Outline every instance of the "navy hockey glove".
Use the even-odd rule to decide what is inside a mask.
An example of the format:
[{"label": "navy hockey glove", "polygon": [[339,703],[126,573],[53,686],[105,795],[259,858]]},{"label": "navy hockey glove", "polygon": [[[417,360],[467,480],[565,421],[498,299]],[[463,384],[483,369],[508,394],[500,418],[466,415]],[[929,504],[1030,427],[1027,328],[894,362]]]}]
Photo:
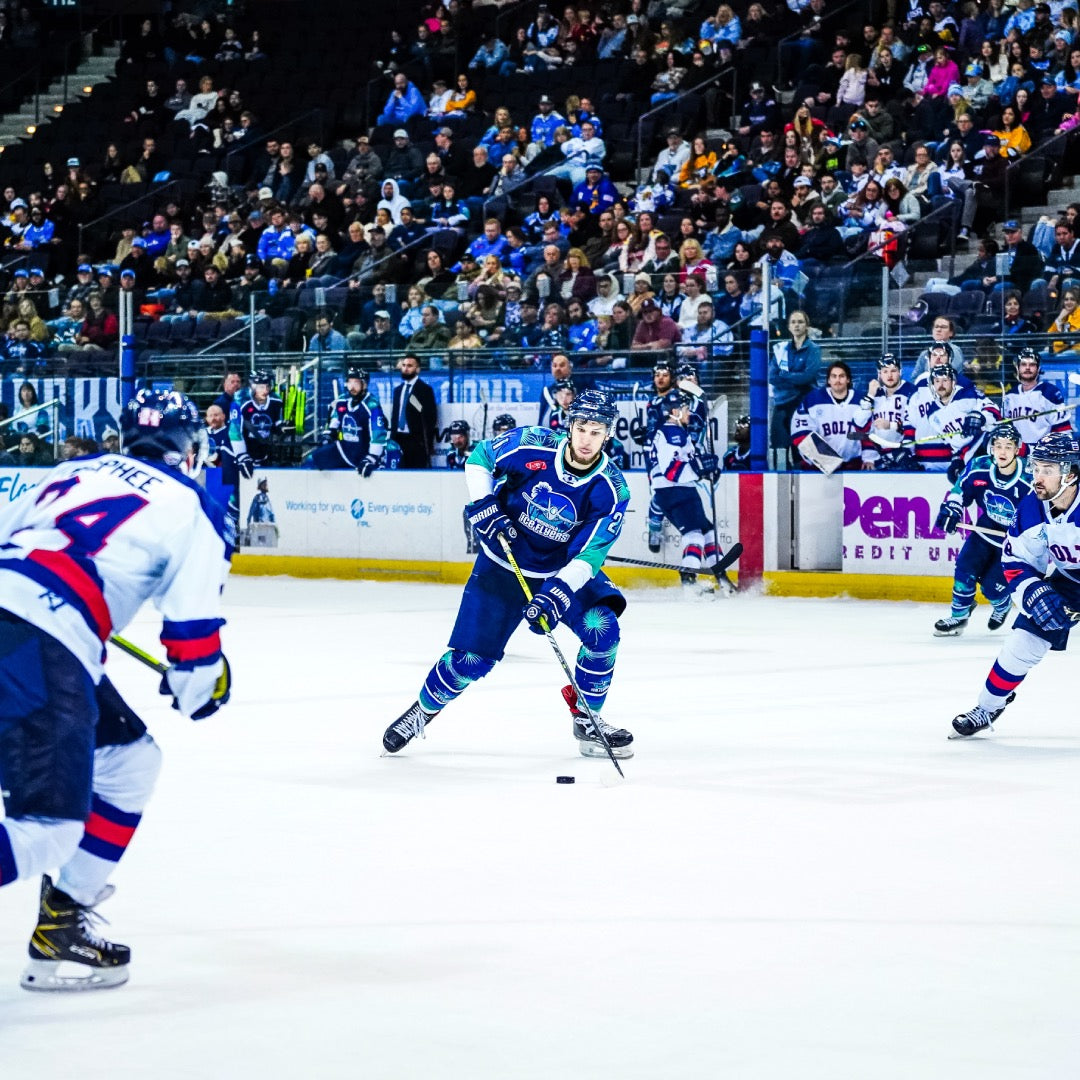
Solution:
[{"label": "navy hockey glove", "polygon": [[1043,582],[1030,588],[1025,592],[1022,604],[1023,610],[1038,627],[1047,631],[1058,631],[1070,628],[1072,623],[1062,598],[1051,585]]},{"label": "navy hockey glove", "polygon": [[247,452],[241,452],[236,455],[236,465],[241,476],[245,479],[251,479],[254,473],[255,465],[253,459]]},{"label": "navy hockey glove", "polygon": [[962,423],[962,433],[965,438],[974,438],[980,434],[986,425],[986,416],[981,412],[978,411],[969,413],[964,416]]},{"label": "navy hockey glove", "polygon": [[378,464],[378,460],[370,455],[367,455],[358,463],[357,470],[360,476],[364,478],[368,478],[376,468]]},{"label": "navy hockey glove", "polygon": [[541,589],[524,608],[524,616],[533,632],[540,634],[552,630],[569,609],[573,595],[567,584],[557,577],[548,580]]},{"label": "navy hockey glove", "polygon": [[959,456],[952,459],[947,470],[947,478],[952,484],[956,481],[964,470],[966,466],[962,457]]},{"label": "navy hockey glove", "polygon": [[500,551],[500,536],[510,542],[517,538],[517,531],[512,522],[499,505],[494,493],[466,505],[466,510],[469,522],[478,537],[488,543],[492,550]]},{"label": "navy hockey glove", "polygon": [[719,459],[716,454],[705,453],[697,456],[695,464],[695,469],[699,477],[711,483],[715,483],[719,479],[721,472]]},{"label": "navy hockey glove", "polygon": [[954,533],[963,515],[962,504],[947,498],[942,504],[935,521],[935,528],[949,534]]}]

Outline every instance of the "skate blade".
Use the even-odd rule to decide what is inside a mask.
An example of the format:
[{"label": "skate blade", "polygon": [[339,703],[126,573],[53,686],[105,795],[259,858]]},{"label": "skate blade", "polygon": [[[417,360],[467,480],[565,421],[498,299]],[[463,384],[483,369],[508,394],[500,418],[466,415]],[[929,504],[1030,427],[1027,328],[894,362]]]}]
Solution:
[{"label": "skate blade", "polygon": [[[24,970],[19,985],[26,990],[36,992],[81,992],[114,988],[125,984],[129,977],[128,964],[106,968],[94,968],[74,963],[67,964],[67,971],[61,975],[64,961],[31,961]],[[86,974],[78,975],[67,972],[79,971]]]},{"label": "skate blade", "polygon": [[[607,758],[607,752],[603,745],[585,741],[579,741],[579,751],[582,756],[590,758]],[[628,759],[634,756],[632,744],[624,747],[612,747],[612,755],[617,759]]]},{"label": "skate blade", "polygon": [[957,637],[962,635],[963,629],[944,630],[944,631],[935,629],[932,636],[939,637]]}]

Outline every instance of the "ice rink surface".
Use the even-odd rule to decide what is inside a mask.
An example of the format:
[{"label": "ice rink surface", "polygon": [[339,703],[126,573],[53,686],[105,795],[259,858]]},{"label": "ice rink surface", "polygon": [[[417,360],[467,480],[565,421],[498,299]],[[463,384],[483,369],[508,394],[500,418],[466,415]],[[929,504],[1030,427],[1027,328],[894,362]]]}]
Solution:
[{"label": "ice rink surface", "polygon": [[[395,758],[380,757],[382,729],[408,705],[447,638],[460,589],[430,585],[233,578],[228,587],[225,644],[235,669],[233,702],[218,716],[194,725],[169,710],[153,675],[122,654],[111,658],[112,677],[144,716],[166,754],[160,785],[115,882],[106,931],[135,952],[127,987],[83,995],[32,995],[17,988],[39,886],[21,882],[0,892],[0,1077],[105,1080],[360,1078],[364,1080],[702,1080],[707,1077],[854,1080],[1065,1080],[1080,1076],[1080,748],[1075,656],[1052,654],[1032,675],[991,736],[967,742],[946,741],[951,716],[970,707],[998,647],[981,607],[965,637],[934,640],[930,627],[943,610],[925,604],[740,597],[711,604],[686,604],[673,589],[632,592],[607,719],[634,731],[637,749],[620,784],[610,763],[579,756],[559,690],[562,676],[544,639],[519,630],[503,664],[433,722],[428,737]],[[126,636],[155,648],[158,628],[148,608]]]}]

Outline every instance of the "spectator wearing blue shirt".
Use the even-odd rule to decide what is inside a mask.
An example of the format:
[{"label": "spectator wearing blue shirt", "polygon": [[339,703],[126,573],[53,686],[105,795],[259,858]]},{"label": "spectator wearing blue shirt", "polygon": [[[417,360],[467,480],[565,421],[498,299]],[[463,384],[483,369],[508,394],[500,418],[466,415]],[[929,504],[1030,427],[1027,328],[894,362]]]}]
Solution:
[{"label": "spectator wearing blue shirt", "polygon": [[488,32],[486,38],[468,64],[470,70],[481,69],[491,71],[499,71],[508,59],[509,53],[507,45],[492,31]]},{"label": "spectator wearing blue shirt", "polygon": [[55,228],[54,223],[45,217],[43,208],[35,205],[30,212],[30,223],[22,234],[20,247],[35,249],[48,244],[52,241]]},{"label": "spectator wearing blue shirt", "polygon": [[376,124],[397,127],[404,126],[412,116],[425,116],[427,107],[422,95],[416,86],[409,81],[405,75],[399,72],[394,76],[394,89],[389,96],[384,109],[377,119]]},{"label": "spectator wearing blue shirt", "polygon": [[618,192],[613,183],[604,175],[602,167],[598,162],[590,161],[585,168],[585,181],[574,188],[570,203],[571,207],[584,209],[589,214],[597,216],[605,210],[611,209],[619,199]]},{"label": "spectator wearing blue shirt", "polygon": [[308,341],[307,352],[312,353],[342,353],[348,350],[348,343],[345,337],[339,332],[333,329],[330,318],[325,315],[318,315],[315,321],[315,332]]},{"label": "spectator wearing blue shirt", "polygon": [[495,255],[502,263],[509,250],[510,246],[506,237],[502,232],[501,224],[497,218],[491,217],[485,220],[483,233],[471,242],[466,250],[480,263],[486,255]]},{"label": "spectator wearing blue shirt", "polygon": [[583,301],[577,297],[573,297],[568,301],[567,308],[568,324],[566,330],[570,349],[579,352],[592,352],[598,350],[599,325],[590,315]]},{"label": "spectator wearing blue shirt", "polygon": [[538,113],[533,119],[530,130],[531,142],[542,148],[554,146],[555,140],[555,130],[565,123],[565,118],[554,108],[551,98],[546,94],[541,96],[538,103]]}]

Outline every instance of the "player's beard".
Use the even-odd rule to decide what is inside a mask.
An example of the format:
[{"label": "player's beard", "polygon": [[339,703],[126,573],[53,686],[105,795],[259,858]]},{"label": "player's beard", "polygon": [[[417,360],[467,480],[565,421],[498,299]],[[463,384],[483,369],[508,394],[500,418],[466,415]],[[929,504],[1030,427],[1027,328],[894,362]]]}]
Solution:
[{"label": "player's beard", "polygon": [[602,452],[602,446],[590,459],[586,460],[579,457],[573,445],[572,440],[567,439],[567,454],[570,464],[577,469],[587,469],[596,463],[599,459]]}]

